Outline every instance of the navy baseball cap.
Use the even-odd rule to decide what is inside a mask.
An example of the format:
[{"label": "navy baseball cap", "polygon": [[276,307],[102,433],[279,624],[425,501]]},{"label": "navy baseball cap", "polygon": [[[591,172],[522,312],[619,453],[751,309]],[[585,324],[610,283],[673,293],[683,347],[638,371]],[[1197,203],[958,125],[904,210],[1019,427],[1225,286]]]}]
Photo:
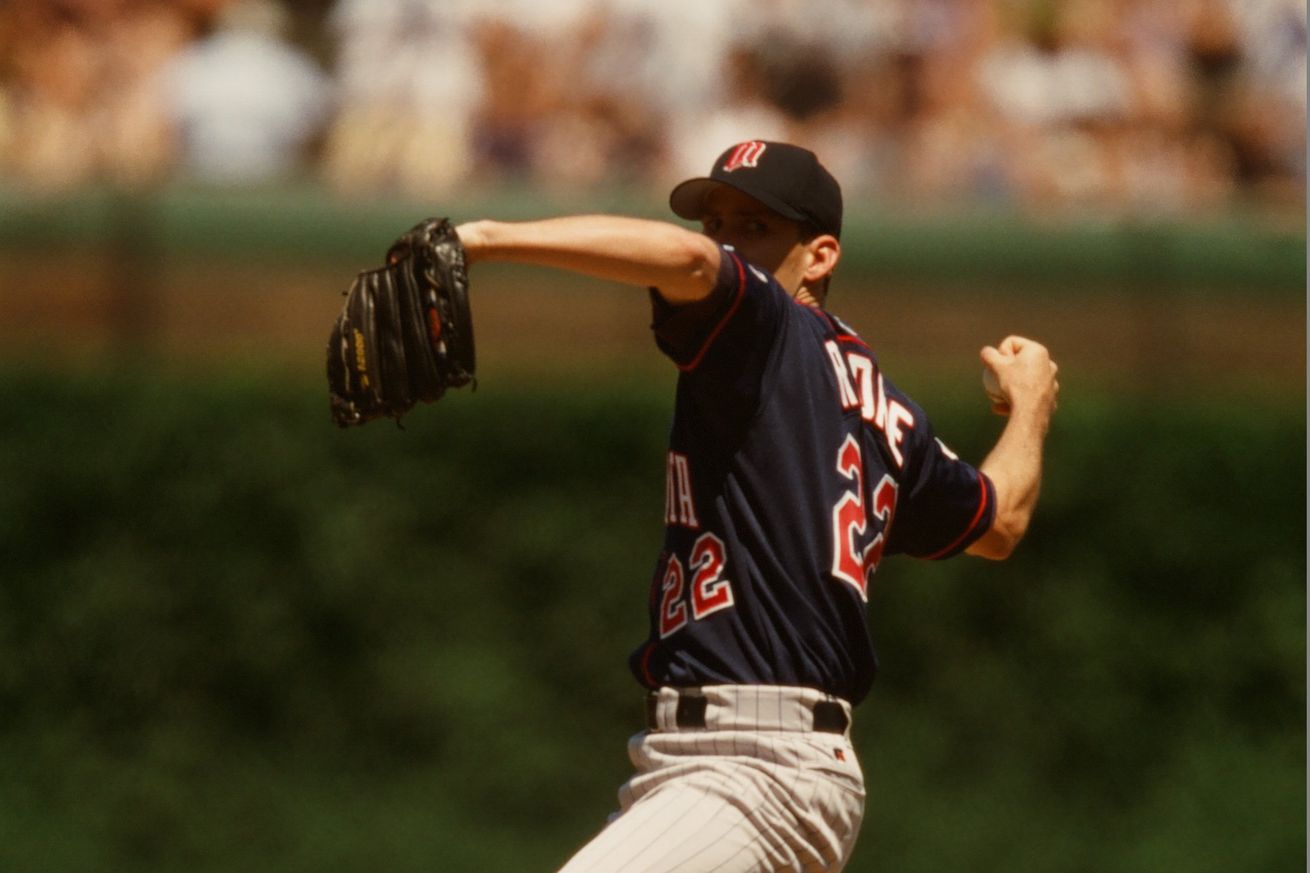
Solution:
[{"label": "navy baseball cap", "polygon": [[781,142],[749,141],[731,146],[718,157],[708,177],[693,178],[676,186],[670,194],[670,207],[675,214],[685,219],[696,220],[702,218],[705,198],[717,184],[728,185],[752,197],[785,218],[810,223],[821,232],[840,238],[842,219],[842,197],[839,183],[822,165],[814,153],[805,148]]}]

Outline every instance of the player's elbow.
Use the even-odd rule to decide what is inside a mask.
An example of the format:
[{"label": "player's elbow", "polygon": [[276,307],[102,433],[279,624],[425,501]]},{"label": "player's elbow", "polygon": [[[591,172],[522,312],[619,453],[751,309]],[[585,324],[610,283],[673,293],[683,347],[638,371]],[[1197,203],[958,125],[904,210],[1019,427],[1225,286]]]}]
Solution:
[{"label": "player's elbow", "polygon": [[687,237],[686,270],[691,281],[699,288],[703,288],[705,293],[709,292],[716,283],[720,265],[721,253],[717,245],[710,239],[701,234],[692,232]]},{"label": "player's elbow", "polygon": [[718,276],[721,254],[717,244],[702,234],[680,229],[674,261],[675,265],[668,279],[659,285],[661,293],[672,302],[691,302],[705,298],[714,287]]},{"label": "player's elbow", "polygon": [[990,529],[970,546],[966,551],[970,555],[998,561],[1007,559],[1015,550],[1023,538],[1027,528],[1027,519],[997,516]]}]

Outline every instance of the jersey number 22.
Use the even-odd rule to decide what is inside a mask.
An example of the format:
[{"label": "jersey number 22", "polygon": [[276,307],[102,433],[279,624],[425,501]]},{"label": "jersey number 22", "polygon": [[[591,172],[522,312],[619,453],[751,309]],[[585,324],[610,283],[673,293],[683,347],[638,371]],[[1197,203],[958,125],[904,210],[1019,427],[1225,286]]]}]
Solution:
[{"label": "jersey number 22", "polygon": [[[836,471],[852,482],[852,487],[843,493],[832,510],[833,556],[831,572],[834,577],[853,586],[865,602],[868,598],[868,583],[882,557],[897,498],[897,484],[890,475],[884,474],[872,492],[872,507],[866,510],[864,495],[862,448],[854,435],[848,435],[838,452]],[[870,514],[881,521],[877,534],[866,543]]]},{"label": "jersey number 22", "polygon": [[661,640],[676,632],[686,625],[690,617],[698,620],[735,604],[729,581],[722,577],[725,560],[724,542],[715,534],[706,532],[694,543],[688,568],[692,574],[690,605],[684,597],[687,573],[677,555],[669,555],[663,576],[659,627]]}]

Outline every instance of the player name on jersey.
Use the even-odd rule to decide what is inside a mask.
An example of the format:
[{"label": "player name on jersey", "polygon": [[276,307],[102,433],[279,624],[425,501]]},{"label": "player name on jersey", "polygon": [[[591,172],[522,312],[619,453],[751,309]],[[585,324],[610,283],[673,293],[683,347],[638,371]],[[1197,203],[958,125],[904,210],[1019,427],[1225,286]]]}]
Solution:
[{"label": "player name on jersey", "polygon": [[872,358],[857,350],[849,350],[844,356],[836,341],[829,340],[824,344],[836,376],[842,409],[849,410],[859,408],[863,420],[883,433],[898,468],[905,465],[901,447],[904,438],[904,427],[914,427],[914,417],[910,410],[896,400],[887,396],[883,377]]},{"label": "player name on jersey", "polygon": [[700,525],[697,517],[688,457],[681,452],[671,451],[667,454],[665,524],[670,525],[678,525],[694,530],[699,529]]}]

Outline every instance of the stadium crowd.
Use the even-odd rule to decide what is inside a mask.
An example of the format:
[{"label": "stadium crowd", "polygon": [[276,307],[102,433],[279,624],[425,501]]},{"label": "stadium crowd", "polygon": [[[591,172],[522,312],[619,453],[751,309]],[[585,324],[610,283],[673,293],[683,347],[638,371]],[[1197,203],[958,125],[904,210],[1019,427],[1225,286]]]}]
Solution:
[{"label": "stadium crowd", "polygon": [[725,143],[746,138],[787,138],[818,150],[852,196],[930,205],[975,202],[1188,215],[1248,203],[1304,209],[1306,159],[1306,9],[1300,0],[500,0],[27,0],[0,6],[0,181],[41,189],[65,189],[90,183],[153,185],[183,178],[228,185],[265,184],[290,177],[318,177],[343,195],[391,193],[429,198],[507,182],[578,192],[620,187],[665,189],[670,178],[703,171]]}]

